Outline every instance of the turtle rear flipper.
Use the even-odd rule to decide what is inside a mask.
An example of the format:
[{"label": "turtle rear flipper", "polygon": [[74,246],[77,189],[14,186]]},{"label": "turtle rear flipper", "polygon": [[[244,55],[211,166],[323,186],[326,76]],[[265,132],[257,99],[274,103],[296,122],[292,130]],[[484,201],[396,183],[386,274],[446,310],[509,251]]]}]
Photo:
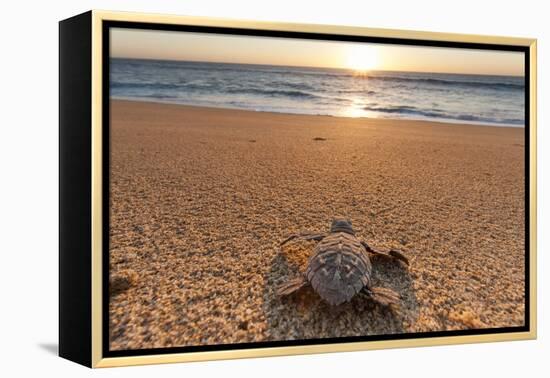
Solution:
[{"label": "turtle rear flipper", "polygon": [[276,290],[277,295],[282,296],[286,296],[298,290],[308,283],[307,279],[304,275],[300,275],[300,276],[290,280],[278,286]]},{"label": "turtle rear flipper", "polygon": [[400,295],[396,292],[390,289],[381,287],[375,287],[366,290],[368,295],[375,301],[384,306],[397,305],[400,301]]}]

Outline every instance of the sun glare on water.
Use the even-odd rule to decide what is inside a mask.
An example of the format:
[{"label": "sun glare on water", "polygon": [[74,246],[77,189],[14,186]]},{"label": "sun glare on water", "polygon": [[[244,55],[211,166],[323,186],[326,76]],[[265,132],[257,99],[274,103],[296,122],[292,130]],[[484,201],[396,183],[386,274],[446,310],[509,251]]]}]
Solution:
[{"label": "sun glare on water", "polygon": [[376,69],[379,65],[379,58],[378,53],[375,47],[367,46],[362,46],[359,45],[350,47],[347,53],[347,58],[346,63],[349,68],[354,70],[360,73],[364,73],[368,71]]}]

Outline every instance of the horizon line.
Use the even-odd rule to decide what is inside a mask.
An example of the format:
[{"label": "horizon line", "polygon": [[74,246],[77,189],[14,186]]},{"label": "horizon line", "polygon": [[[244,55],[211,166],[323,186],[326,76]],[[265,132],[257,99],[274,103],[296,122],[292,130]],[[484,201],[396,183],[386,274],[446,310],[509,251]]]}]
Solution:
[{"label": "horizon line", "polygon": [[[162,58],[125,57],[123,56],[109,56],[109,59],[120,59],[139,60],[156,61],[179,62],[204,63],[221,64],[247,65],[256,66],[284,67],[295,68],[306,68],[313,69],[311,68],[325,69],[340,70],[344,71],[359,72],[351,68],[341,67],[308,66],[292,65],[269,64],[257,63],[243,63],[235,62],[213,61],[191,60],[172,59]],[[449,72],[439,71],[403,71],[395,70],[373,69],[364,72],[396,72],[419,73],[451,74],[455,75],[478,76],[487,76],[510,77],[525,77],[525,73],[521,75],[507,74],[494,74],[472,73]]]}]

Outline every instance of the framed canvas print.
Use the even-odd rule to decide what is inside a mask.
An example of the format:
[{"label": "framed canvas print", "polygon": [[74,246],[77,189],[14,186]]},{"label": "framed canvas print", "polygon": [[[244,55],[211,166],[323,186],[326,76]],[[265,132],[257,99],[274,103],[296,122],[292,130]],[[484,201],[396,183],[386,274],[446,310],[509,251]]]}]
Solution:
[{"label": "framed canvas print", "polygon": [[536,338],[535,244],[536,236],[536,41],[532,39],[464,35],[333,26],[268,23],[173,16],[92,11],[60,22],[60,356],[87,366],[96,367],[524,339]]}]

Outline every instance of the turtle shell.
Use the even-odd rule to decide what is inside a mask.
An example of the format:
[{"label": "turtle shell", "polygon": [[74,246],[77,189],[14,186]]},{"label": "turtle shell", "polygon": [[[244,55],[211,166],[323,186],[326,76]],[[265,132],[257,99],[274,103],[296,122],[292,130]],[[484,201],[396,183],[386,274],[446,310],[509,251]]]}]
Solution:
[{"label": "turtle shell", "polygon": [[369,285],[372,270],[372,266],[365,248],[354,235],[344,232],[333,232],[320,241],[316,246],[308,262],[305,274],[315,291],[326,301],[332,305],[337,305],[348,301],[364,287]]}]

